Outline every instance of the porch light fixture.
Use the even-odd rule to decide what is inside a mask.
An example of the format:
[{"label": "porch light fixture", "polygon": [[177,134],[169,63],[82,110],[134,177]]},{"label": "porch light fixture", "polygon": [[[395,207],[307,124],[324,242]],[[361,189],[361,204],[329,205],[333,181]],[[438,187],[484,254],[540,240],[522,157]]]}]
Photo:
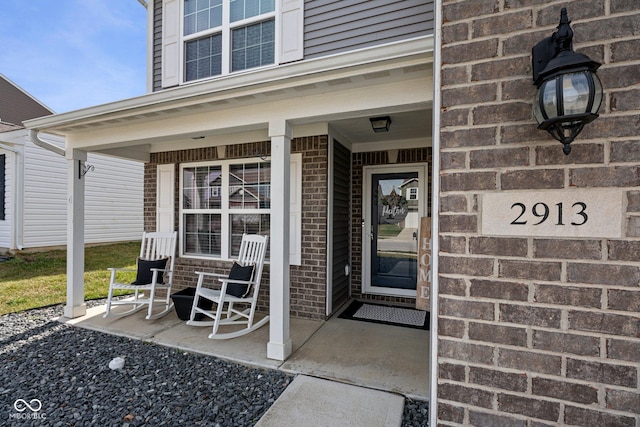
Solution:
[{"label": "porch light fixture", "polygon": [[391,120],[389,116],[386,116],[382,117],[369,118],[371,124],[374,132],[388,132],[391,122]]},{"label": "porch light fixture", "polygon": [[538,88],[533,107],[533,113],[539,125],[538,129],[546,130],[551,136],[563,144],[563,151],[567,156],[571,151],[571,143],[583,129],[584,125],[597,118],[603,95],[602,85],[596,74],[596,70],[601,64],[592,60],[588,56],[574,52],[572,44],[573,32],[569,24],[566,8],[561,8],[560,23],[552,36],[544,39],[532,48],[532,66],[534,83]]}]

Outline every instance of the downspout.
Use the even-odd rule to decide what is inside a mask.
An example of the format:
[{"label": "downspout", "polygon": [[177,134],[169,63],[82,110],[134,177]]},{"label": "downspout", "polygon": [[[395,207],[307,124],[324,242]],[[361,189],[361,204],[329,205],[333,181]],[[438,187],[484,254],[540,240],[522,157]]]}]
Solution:
[{"label": "downspout", "polygon": [[442,40],[442,0],[434,0],[434,51],[433,74],[433,101],[432,168],[432,273],[430,304],[430,371],[429,426],[437,426],[437,399],[438,369],[438,325],[439,265],[439,235],[440,151],[440,132],[441,122],[440,118],[441,98],[441,70],[442,60],[441,56]]},{"label": "downspout", "polygon": [[35,145],[53,152],[64,157],[65,157],[65,149],[57,146],[56,145],[41,139],[38,134],[38,131],[29,128],[29,140]]},{"label": "downspout", "polygon": [[[58,146],[47,141],[42,140],[39,136],[39,132],[37,130],[29,129],[27,139],[31,142],[37,146],[50,151],[61,156],[65,157],[65,149]],[[20,235],[18,240],[19,242],[19,249],[22,249],[23,244],[24,244],[22,235]],[[23,218],[23,211],[18,218],[22,223]],[[21,223],[19,229],[22,231],[23,224]]]}]

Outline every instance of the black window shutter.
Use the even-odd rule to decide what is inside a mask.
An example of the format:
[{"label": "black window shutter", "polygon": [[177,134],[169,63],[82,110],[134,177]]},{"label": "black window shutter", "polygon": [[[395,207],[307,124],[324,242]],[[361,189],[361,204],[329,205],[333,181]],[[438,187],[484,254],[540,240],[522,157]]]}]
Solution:
[{"label": "black window shutter", "polygon": [[6,155],[2,154],[4,155],[0,155],[0,220],[5,220],[5,163]]}]

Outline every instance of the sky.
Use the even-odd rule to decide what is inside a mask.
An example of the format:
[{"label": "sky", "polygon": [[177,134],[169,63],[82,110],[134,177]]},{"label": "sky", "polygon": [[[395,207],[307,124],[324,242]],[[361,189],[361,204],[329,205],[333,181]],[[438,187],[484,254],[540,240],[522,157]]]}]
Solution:
[{"label": "sky", "polygon": [[0,0],[0,73],[52,110],[57,113],[61,113],[142,95],[146,93],[146,9],[136,0]]}]

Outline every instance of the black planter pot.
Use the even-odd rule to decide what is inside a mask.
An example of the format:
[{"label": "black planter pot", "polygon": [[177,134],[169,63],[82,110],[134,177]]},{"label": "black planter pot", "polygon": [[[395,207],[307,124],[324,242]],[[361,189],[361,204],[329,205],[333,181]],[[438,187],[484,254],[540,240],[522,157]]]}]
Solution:
[{"label": "black planter pot", "polygon": [[[171,297],[174,303],[174,307],[179,318],[179,319],[184,321],[189,320],[195,294],[196,288],[190,287],[172,294]],[[207,310],[211,310],[213,304],[212,301],[201,298],[198,303],[198,307]],[[195,316],[195,320],[202,320],[206,317],[199,313]]]}]

